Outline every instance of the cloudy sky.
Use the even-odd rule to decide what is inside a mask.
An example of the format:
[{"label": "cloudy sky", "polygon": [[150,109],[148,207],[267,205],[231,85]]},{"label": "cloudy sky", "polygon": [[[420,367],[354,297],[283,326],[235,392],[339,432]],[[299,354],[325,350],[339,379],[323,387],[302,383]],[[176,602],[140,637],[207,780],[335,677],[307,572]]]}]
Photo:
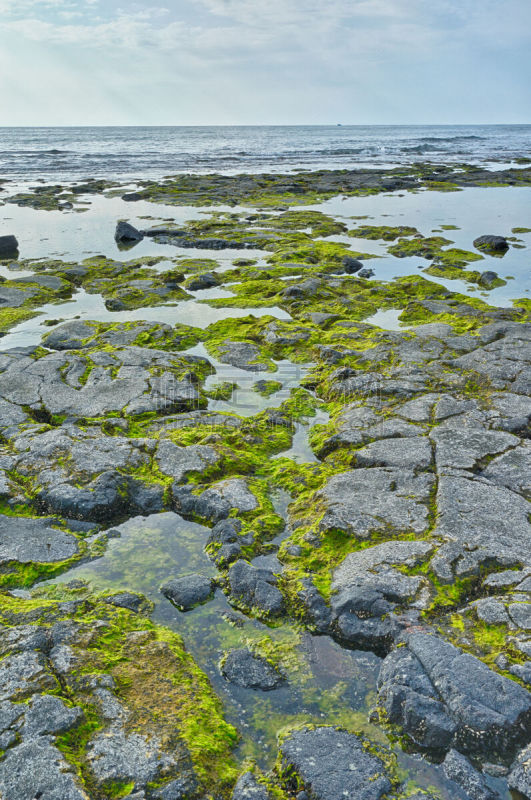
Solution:
[{"label": "cloudy sky", "polygon": [[527,0],[305,0],[163,0],[139,3],[123,0],[0,0],[0,125],[161,124],[464,123],[531,122],[531,3]]}]

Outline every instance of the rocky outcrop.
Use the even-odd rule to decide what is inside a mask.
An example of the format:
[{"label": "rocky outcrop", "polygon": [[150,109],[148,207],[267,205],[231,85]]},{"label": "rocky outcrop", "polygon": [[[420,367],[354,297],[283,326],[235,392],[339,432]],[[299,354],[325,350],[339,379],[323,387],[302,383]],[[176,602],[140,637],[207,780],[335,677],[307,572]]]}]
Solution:
[{"label": "rocky outcrop", "polygon": [[514,751],[517,745],[531,736],[531,698],[528,692],[512,680],[493,672],[484,663],[437,636],[423,633],[414,633],[405,637],[402,647],[395,649],[383,662],[380,674],[378,700],[390,721],[399,724],[418,745],[435,750],[446,750],[452,747],[464,753],[502,760]]}]

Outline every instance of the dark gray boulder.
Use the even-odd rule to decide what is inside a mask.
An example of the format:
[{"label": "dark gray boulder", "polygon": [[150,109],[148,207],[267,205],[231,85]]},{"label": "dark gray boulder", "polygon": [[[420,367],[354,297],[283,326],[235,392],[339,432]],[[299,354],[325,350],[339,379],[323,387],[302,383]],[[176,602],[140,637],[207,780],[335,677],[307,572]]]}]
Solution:
[{"label": "dark gray boulder", "polygon": [[402,646],[393,651],[383,662],[380,673],[378,702],[385,710],[391,722],[399,724],[420,745],[430,748],[444,750],[453,747],[461,752],[503,758],[511,754],[517,744],[531,735],[531,695],[515,682],[493,671],[479,659],[458,649],[437,636],[425,633],[414,633],[405,638]]},{"label": "dark gray boulder", "polygon": [[114,237],[117,242],[128,243],[137,242],[143,240],[143,233],[127,222],[121,221],[117,223]]},{"label": "dark gray boulder", "polygon": [[260,355],[259,349],[255,344],[248,342],[239,342],[227,340],[219,347],[219,361],[229,364],[239,369],[250,371],[262,371],[267,370],[268,364],[263,361],[259,361]]},{"label": "dark gray boulder", "polygon": [[359,277],[367,279],[374,276],[374,270],[373,270],[369,268],[363,268],[357,273]]},{"label": "dark gray boulder", "polygon": [[43,800],[88,800],[85,791],[79,786],[73,769],[64,758],[61,752],[49,742],[48,737],[39,737],[23,742],[15,747],[10,748],[0,763],[0,796],[12,800],[32,800],[36,798]]},{"label": "dark gray boulder", "polygon": [[229,682],[241,687],[269,691],[279,687],[285,680],[279,670],[262,657],[255,655],[247,648],[231,651],[221,663],[221,672]]},{"label": "dark gray boulder", "polygon": [[268,615],[280,615],[284,609],[283,597],[276,585],[278,579],[270,570],[263,568],[257,568],[243,560],[238,560],[230,568],[228,574],[228,580],[231,596],[243,606],[259,610]]},{"label": "dark gray boulder", "polygon": [[213,597],[214,587],[214,583],[212,579],[196,573],[171,579],[162,585],[160,588],[161,593],[182,611],[188,611],[200,604],[204,603]]},{"label": "dark gray boulder", "polygon": [[147,613],[151,610],[152,605],[143,595],[131,592],[125,591],[102,598],[103,602],[107,603],[111,605],[127,609],[135,613]]},{"label": "dark gray boulder", "polygon": [[186,283],[186,288],[192,291],[202,290],[217,286],[219,285],[219,280],[215,274],[211,273],[204,273],[189,279]]},{"label": "dark gray boulder", "polygon": [[345,256],[342,260],[342,266],[344,267],[344,271],[351,274],[359,271],[363,267],[363,263],[358,259],[349,256]]},{"label": "dark gray boulder", "polygon": [[129,479],[115,471],[111,470],[103,473],[83,489],[68,483],[62,483],[45,489],[38,493],[37,500],[39,507],[71,518],[99,522],[104,522],[124,512],[129,506]]},{"label": "dark gray boulder", "polygon": [[452,749],[447,755],[443,763],[443,769],[446,776],[457,784],[466,792],[467,796],[471,800],[501,800],[501,796],[489,786],[487,779],[481,773],[477,771],[466,757]]},{"label": "dark gray boulder", "polygon": [[386,769],[381,759],[369,753],[363,746],[363,741],[356,735],[330,727],[312,729],[305,729],[294,731],[285,738],[280,747],[280,752],[283,766],[295,773],[298,779],[293,788],[302,788],[301,783],[313,800],[378,800],[389,793],[392,787],[391,782],[386,773]]},{"label": "dark gray boulder", "polygon": [[509,243],[505,237],[496,235],[482,235],[473,240],[473,245],[478,249],[484,251],[492,251],[501,252],[506,251],[509,247]]},{"label": "dark gray boulder", "polygon": [[16,258],[18,255],[18,241],[14,235],[5,235],[0,237],[0,259],[14,257]]}]

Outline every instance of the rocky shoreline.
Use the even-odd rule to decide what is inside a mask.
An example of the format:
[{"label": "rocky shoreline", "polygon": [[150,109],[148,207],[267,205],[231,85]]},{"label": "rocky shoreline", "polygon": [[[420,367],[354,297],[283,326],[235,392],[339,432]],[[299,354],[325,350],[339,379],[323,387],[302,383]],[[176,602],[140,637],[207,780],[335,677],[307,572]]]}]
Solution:
[{"label": "rocky shoreline", "polygon": [[[10,277],[0,281],[0,330],[8,332],[48,303],[75,297],[79,291],[99,295],[110,312],[146,309],[146,320],[157,319],[157,307],[193,300],[225,311],[223,318],[204,327],[151,321],[53,320],[39,343],[0,351],[0,796],[6,800],[215,800],[339,800],[519,799],[531,796],[531,536],[529,500],[531,496],[531,306],[525,297],[502,309],[429,279],[443,274],[486,288],[488,270],[470,270],[469,264],[523,245],[517,235],[484,236],[460,250],[445,236],[425,236],[412,226],[348,225],[326,213],[288,207],[334,194],[468,186],[529,185],[530,169],[495,172],[418,167],[405,173],[312,173],[289,176],[186,176],[160,184],[148,183],[123,199],[182,204],[246,203],[255,211],[217,212],[179,226],[166,222],[141,231],[118,222],[116,239],[128,246],[145,237],[173,247],[234,251],[231,267],[221,270],[215,258],[149,257],[118,261],[103,255],[76,262],[3,258]],[[286,623],[355,651],[370,651],[379,657],[377,689],[364,712],[379,741],[358,723],[278,725],[278,761],[268,769],[236,755],[240,728],[227,720],[222,701],[178,634],[151,619],[154,606],[132,582],[127,591],[96,591],[67,572],[104,555],[123,520],[172,512],[179,521],[204,525],[212,572],[168,574],[159,597],[179,614],[194,614],[220,593],[242,618],[260,620],[272,629]],[[272,641],[258,648],[239,635],[234,615],[234,642],[216,667],[222,679],[240,690],[267,694],[291,690],[295,660]],[[385,242],[390,256],[416,255],[425,272],[386,281],[369,277],[379,257],[349,248],[347,237]],[[255,377],[256,411],[243,413],[232,399],[240,376]],[[442,779],[437,787],[397,763],[399,749],[432,766]],[[379,310],[395,310],[404,329],[386,330],[363,321]],[[288,390],[280,379],[279,364],[290,364],[298,378]],[[302,430],[310,457],[289,456]],[[74,196],[110,190],[105,183],[88,183]],[[222,366],[234,369],[234,382],[215,382]],[[251,249],[264,251],[264,263],[235,251]],[[274,500],[280,490],[288,498],[284,515]]]}]

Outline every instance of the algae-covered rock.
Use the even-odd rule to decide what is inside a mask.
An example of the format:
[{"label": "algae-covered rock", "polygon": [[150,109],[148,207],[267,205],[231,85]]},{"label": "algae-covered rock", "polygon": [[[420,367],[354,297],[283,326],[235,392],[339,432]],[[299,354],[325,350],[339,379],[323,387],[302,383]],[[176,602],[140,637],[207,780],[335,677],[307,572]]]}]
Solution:
[{"label": "algae-covered rock", "polygon": [[[58,800],[83,800],[123,790],[123,786],[160,798],[191,796],[203,790],[228,790],[237,776],[230,754],[237,737],[235,730],[224,721],[220,705],[207,680],[186,651],[179,636],[157,626],[138,613],[107,604],[86,592],[71,594],[78,599],[68,601],[68,589],[63,589],[63,601],[51,601],[41,592],[42,598],[16,602],[13,597],[0,595],[0,616],[10,635],[1,639],[2,702],[0,717],[5,732],[16,734],[5,756],[0,759],[0,790],[3,796],[23,800],[37,796]],[[11,701],[28,700],[18,706]]]}]

